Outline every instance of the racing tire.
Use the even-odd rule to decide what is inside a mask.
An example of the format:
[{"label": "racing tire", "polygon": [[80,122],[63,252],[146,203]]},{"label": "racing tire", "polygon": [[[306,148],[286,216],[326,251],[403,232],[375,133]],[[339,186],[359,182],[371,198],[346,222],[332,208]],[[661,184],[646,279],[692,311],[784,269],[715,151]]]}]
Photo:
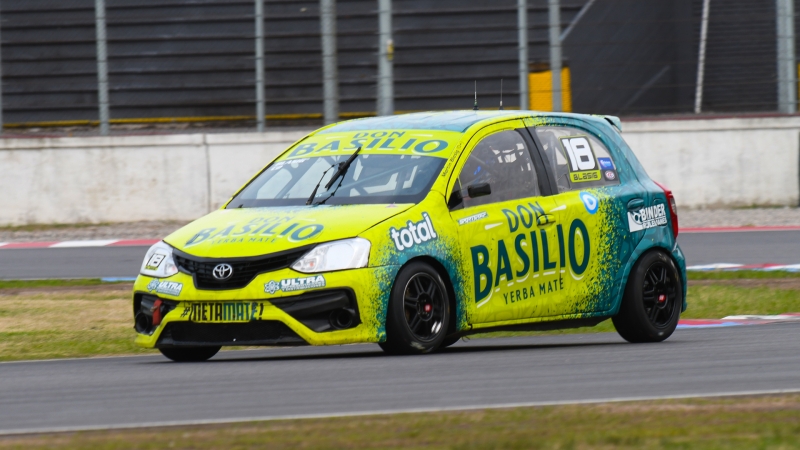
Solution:
[{"label": "racing tire", "polygon": [[388,354],[420,354],[429,353],[440,347],[445,341],[451,315],[450,304],[446,287],[438,272],[430,266],[422,262],[412,262],[402,269],[396,278],[390,294],[386,323],[386,341],[379,345]]},{"label": "racing tire", "polygon": [[219,352],[221,348],[220,346],[213,346],[209,347],[174,348],[160,348],[159,350],[164,356],[173,361],[178,362],[202,362],[209,359]]},{"label": "racing tire", "polygon": [[611,319],[619,335],[630,343],[660,342],[671,336],[677,326],[683,302],[683,287],[680,274],[673,260],[662,251],[654,251],[646,254],[637,261],[630,274],[618,314]]},{"label": "racing tire", "polygon": [[443,341],[439,348],[441,349],[446,348],[453,345],[459,341],[461,340],[462,336],[459,335],[455,336],[446,337]]}]

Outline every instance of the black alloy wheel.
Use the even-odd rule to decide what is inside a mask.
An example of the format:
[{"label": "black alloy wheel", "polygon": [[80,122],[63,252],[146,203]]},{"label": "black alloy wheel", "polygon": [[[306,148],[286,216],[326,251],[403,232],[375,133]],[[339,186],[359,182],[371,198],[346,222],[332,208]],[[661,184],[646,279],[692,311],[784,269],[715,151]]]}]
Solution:
[{"label": "black alloy wheel", "polygon": [[664,251],[656,250],[643,255],[631,270],[619,312],[612,320],[617,331],[626,340],[633,343],[652,342],[659,342],[668,338],[676,329],[682,307],[683,295],[683,286],[679,272],[673,260]]},{"label": "black alloy wheel", "polygon": [[669,275],[669,268],[662,262],[657,262],[649,267],[645,275],[642,291],[642,299],[645,312],[652,325],[656,328],[660,329],[664,329],[668,327],[674,314],[674,310],[677,306],[676,287]]},{"label": "black alloy wheel", "polygon": [[425,263],[413,262],[401,270],[395,281],[390,298],[386,324],[387,340],[380,345],[386,352],[394,354],[415,354],[431,352],[442,345],[447,331],[450,317],[450,306],[447,290],[442,279],[434,269]]},{"label": "black alloy wheel", "polygon": [[166,357],[175,362],[202,362],[207,360],[214,356],[222,348],[219,346],[213,346],[209,347],[198,347],[176,348],[159,348],[159,351]]}]

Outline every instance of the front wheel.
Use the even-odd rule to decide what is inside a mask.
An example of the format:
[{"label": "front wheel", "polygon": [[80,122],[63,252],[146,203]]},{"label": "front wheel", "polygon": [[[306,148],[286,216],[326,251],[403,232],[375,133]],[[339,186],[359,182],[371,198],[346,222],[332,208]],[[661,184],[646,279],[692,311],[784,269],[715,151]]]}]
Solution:
[{"label": "front wheel", "polygon": [[429,353],[442,345],[445,339],[450,319],[450,305],[446,287],[438,272],[427,264],[420,262],[413,262],[400,271],[392,288],[387,313],[386,326],[387,340],[379,346],[389,354],[416,354]]},{"label": "front wheel", "polygon": [[175,362],[202,362],[207,360],[214,356],[222,348],[219,346],[213,346],[211,347],[172,348],[160,348],[159,351],[166,357]]},{"label": "front wheel", "polygon": [[612,320],[617,331],[624,339],[632,343],[659,342],[668,338],[676,329],[681,311],[683,296],[682,283],[678,269],[672,259],[661,251],[654,251],[646,254],[635,264],[629,277],[619,312]]}]

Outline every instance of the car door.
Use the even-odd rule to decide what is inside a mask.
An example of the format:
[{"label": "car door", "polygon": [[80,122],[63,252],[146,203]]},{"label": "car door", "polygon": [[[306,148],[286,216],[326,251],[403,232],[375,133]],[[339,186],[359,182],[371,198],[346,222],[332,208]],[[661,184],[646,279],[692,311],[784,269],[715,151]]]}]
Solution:
[{"label": "car door", "polygon": [[543,196],[539,181],[547,175],[541,163],[535,163],[533,144],[521,121],[512,121],[479,133],[473,138],[465,160],[460,163],[449,202],[452,220],[458,225],[458,233],[467,270],[467,281],[473,288],[471,322],[475,325],[524,319],[549,310],[549,302],[558,297],[560,253],[556,228],[556,205],[551,197]]},{"label": "car door", "polygon": [[643,189],[620,153],[612,151],[602,138],[602,134],[590,128],[571,124],[540,126],[529,128],[536,142],[551,178],[558,192],[553,198],[558,206],[559,222],[563,224],[566,258],[565,300],[560,314],[582,314],[609,311],[624,288],[623,269],[643,234],[629,231],[628,211],[643,207],[642,195]]}]

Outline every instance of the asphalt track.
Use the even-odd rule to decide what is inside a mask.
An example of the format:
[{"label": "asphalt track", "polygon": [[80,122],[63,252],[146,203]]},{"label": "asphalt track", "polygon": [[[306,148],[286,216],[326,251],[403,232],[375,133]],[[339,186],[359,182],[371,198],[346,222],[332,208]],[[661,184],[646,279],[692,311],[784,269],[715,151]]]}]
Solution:
[{"label": "asphalt track", "polygon": [[581,403],[598,401],[769,392],[800,392],[800,323],[678,330],[666,343],[630,345],[613,333],[470,340],[433,355],[399,357],[385,356],[376,345],[289,348],[223,352],[207,363],[173,363],[160,356],[129,357],[10,363],[0,363],[0,434],[158,425],[223,422],[253,419],[327,416],[429,410],[466,409],[533,404]]},{"label": "asphalt track", "polygon": [[[0,279],[84,278],[123,277],[135,277],[138,273],[146,248],[140,246],[134,247],[45,248],[23,249],[0,249]],[[800,264],[800,230],[787,231],[770,231],[703,233],[686,233],[679,236],[679,242],[690,265],[721,263],[756,264],[770,263],[783,264]]]}]

